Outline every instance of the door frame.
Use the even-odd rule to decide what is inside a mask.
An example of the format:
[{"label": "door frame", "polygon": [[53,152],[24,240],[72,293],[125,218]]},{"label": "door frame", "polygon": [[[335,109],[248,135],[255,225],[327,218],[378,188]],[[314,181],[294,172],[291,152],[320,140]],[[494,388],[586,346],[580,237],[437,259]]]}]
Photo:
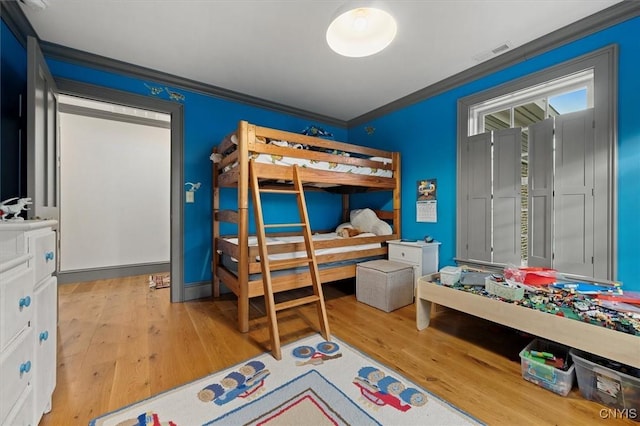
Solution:
[{"label": "door frame", "polygon": [[[184,193],[183,189],[184,173],[183,169],[184,123],[184,108],[182,104],[161,99],[145,96],[62,78],[55,78],[59,93],[138,108],[145,109],[171,115],[171,132],[170,211],[170,265],[171,287],[171,302],[181,302],[185,300],[183,255],[184,249],[183,227]],[[110,275],[107,279],[118,275],[117,270],[109,269],[104,272]]]}]

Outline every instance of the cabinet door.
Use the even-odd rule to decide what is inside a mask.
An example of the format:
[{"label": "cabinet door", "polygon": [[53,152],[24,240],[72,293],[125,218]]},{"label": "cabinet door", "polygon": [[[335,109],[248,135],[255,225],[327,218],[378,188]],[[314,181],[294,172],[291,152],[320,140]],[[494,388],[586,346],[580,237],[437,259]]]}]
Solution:
[{"label": "cabinet door", "polygon": [[38,288],[35,293],[36,302],[35,323],[35,341],[34,386],[35,397],[34,408],[35,424],[37,424],[43,413],[49,412],[51,408],[51,398],[56,382],[56,345],[57,329],[56,324],[57,302],[57,281],[55,277],[51,277],[46,283]]}]

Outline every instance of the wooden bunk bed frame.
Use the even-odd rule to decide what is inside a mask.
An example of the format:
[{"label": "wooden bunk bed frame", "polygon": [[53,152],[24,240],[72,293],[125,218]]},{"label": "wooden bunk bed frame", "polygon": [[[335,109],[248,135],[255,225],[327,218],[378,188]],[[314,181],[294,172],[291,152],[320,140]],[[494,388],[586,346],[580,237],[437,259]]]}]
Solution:
[{"label": "wooden bunk bed frame", "polygon": [[[264,295],[261,278],[251,280],[250,276],[261,272],[258,247],[249,245],[249,161],[252,154],[267,154],[356,166],[392,170],[392,178],[322,170],[304,167],[298,169],[306,190],[322,190],[327,188],[309,187],[308,183],[321,184],[346,185],[352,187],[362,187],[369,191],[383,190],[392,192],[393,211],[376,211],[378,217],[390,222],[393,231],[391,235],[350,238],[314,242],[315,249],[355,246],[360,244],[381,243],[379,248],[360,250],[352,250],[346,253],[317,255],[319,266],[340,260],[351,259],[354,263],[347,265],[327,265],[319,271],[322,283],[355,277],[357,259],[387,255],[386,241],[400,238],[401,233],[400,212],[400,153],[380,150],[254,125],[241,120],[235,133],[236,141],[229,135],[213,148],[213,154],[220,157],[213,163],[212,266],[212,290],[214,297],[219,297],[221,282],[238,297],[238,327],[241,332],[247,332],[249,328],[249,299]],[[309,272],[292,271],[272,278],[274,293],[310,285]],[[273,164],[255,163],[256,175],[274,182],[291,181],[293,167]],[[237,188],[237,210],[220,210],[220,191],[222,187]],[[269,246],[270,254],[304,251],[304,242]],[[220,222],[237,224],[237,235],[220,235]],[[226,268],[221,261],[223,253],[238,260],[236,273]],[[306,145],[310,149],[297,149],[264,143],[273,140]],[[349,219],[349,194],[342,194],[342,213],[344,223]],[[387,164],[359,157],[380,157],[392,160]],[[344,156],[327,151],[348,152],[353,156]],[[237,238],[237,244],[230,242],[226,238]]]}]

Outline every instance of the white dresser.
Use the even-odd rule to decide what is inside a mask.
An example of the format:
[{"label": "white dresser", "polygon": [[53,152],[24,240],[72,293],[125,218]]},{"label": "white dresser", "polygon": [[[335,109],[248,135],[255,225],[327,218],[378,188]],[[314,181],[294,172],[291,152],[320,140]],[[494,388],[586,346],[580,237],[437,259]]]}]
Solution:
[{"label": "white dresser", "polygon": [[427,243],[420,241],[412,241],[392,240],[388,242],[388,260],[407,263],[413,265],[415,281],[425,275],[437,272],[439,263],[439,250],[440,242]]},{"label": "white dresser", "polygon": [[56,382],[57,280],[53,275],[56,269],[56,220],[0,221],[0,375],[2,384],[0,388],[0,425],[37,425],[43,414],[51,410],[51,399]]}]

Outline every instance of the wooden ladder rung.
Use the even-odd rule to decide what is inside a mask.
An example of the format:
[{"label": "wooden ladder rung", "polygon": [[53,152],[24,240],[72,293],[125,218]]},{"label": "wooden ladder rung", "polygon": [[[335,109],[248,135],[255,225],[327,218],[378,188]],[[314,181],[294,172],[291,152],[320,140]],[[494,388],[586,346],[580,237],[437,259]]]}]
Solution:
[{"label": "wooden ladder rung", "polygon": [[305,223],[283,223],[281,224],[266,224],[265,223],[264,228],[271,228],[290,227],[301,227],[305,226]]},{"label": "wooden ladder rung", "polygon": [[298,258],[296,259],[274,260],[269,260],[269,266],[271,270],[278,270],[282,269],[293,268],[303,266],[307,266],[313,261],[308,258]]},{"label": "wooden ladder rung", "polygon": [[275,311],[279,311],[291,308],[308,304],[318,302],[320,299],[320,297],[316,295],[312,295],[310,296],[304,297],[283,302],[275,304]]}]

